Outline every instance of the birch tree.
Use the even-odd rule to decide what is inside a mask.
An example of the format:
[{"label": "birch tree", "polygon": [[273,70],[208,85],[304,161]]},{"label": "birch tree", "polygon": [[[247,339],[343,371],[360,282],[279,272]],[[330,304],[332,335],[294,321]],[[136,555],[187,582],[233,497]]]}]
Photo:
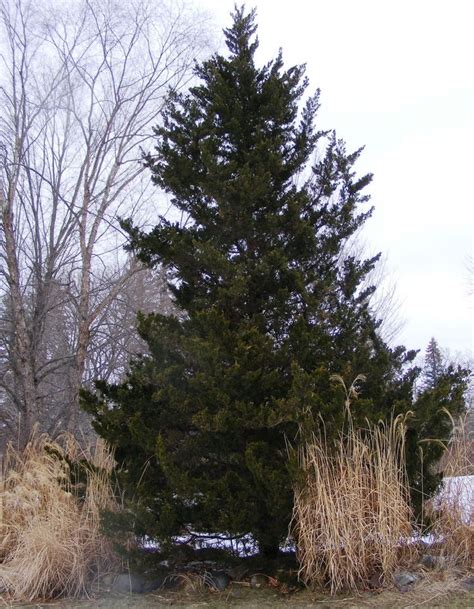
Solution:
[{"label": "birch tree", "polygon": [[[1,416],[11,435],[20,429],[20,444],[25,442],[36,422],[49,431],[56,427],[75,430],[79,422],[78,394],[89,364],[96,366],[101,333],[106,326],[107,315],[117,311],[117,300],[140,267],[129,263],[121,250],[125,239],[118,228],[118,217],[131,215],[145,223],[147,212],[164,204],[157,199],[151,201],[141,161],[142,151],[147,149],[152,125],[157,123],[167,92],[187,85],[193,61],[206,46],[203,18],[184,5],[137,1],[128,2],[87,0],[63,4],[17,0],[1,2],[2,50],[2,70],[0,94],[0,284],[2,295],[0,383],[6,393]],[[102,337],[110,349],[113,336]]]}]

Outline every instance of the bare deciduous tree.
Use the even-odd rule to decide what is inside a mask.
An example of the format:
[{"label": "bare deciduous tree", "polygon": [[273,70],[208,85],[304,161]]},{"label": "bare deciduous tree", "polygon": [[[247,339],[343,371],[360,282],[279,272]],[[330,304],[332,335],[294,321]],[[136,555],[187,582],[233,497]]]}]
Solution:
[{"label": "bare deciduous tree", "polygon": [[0,383],[7,395],[2,415],[12,434],[20,420],[21,442],[26,440],[36,420],[48,428],[59,425],[75,430],[79,420],[78,393],[88,367],[111,366],[100,348],[128,350],[123,334],[114,346],[113,317],[130,281],[141,268],[129,262],[121,252],[124,239],[118,228],[117,217],[132,215],[145,221],[150,204],[147,183],[140,160],[169,89],[177,89],[187,84],[195,56],[204,48],[203,21],[183,5],[149,1],[87,0],[64,4],[20,0],[2,1],[1,8],[3,76],[0,80],[0,287],[3,299],[0,344]]},{"label": "bare deciduous tree", "polygon": [[[360,289],[366,289],[372,286],[376,288],[370,296],[369,301],[371,311],[380,324],[378,331],[383,340],[389,344],[394,344],[405,322],[401,313],[401,303],[397,294],[396,280],[390,270],[387,256],[381,255],[374,267],[365,278]],[[358,259],[363,259],[373,255],[363,237],[363,233],[358,232],[347,242],[341,257],[342,262],[348,256],[354,256]]]}]

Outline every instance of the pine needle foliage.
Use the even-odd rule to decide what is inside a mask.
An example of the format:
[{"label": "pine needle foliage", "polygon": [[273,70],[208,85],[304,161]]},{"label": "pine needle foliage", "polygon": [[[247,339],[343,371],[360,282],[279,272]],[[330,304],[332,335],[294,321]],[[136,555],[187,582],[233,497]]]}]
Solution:
[{"label": "pine needle foliage", "polygon": [[443,375],[447,367],[436,339],[432,337],[429,342],[425,352],[424,363],[422,377],[423,388],[428,389],[432,389],[436,387],[440,379]]},{"label": "pine needle foliage", "polygon": [[[147,265],[163,264],[169,271],[168,281],[180,314],[172,318],[157,314],[139,316],[138,329],[150,352],[133,363],[125,382],[115,386],[98,381],[96,393],[83,393],[83,407],[93,415],[97,432],[115,446],[133,516],[129,523],[136,531],[166,542],[184,530],[234,536],[252,534],[264,554],[274,554],[287,533],[292,507],[291,465],[287,459],[286,440],[322,416],[328,434],[337,437],[344,420],[343,389],[331,379],[335,373],[349,380],[361,374],[366,376],[353,421],[386,419],[412,409],[413,384],[418,372],[409,365],[416,354],[401,347],[391,348],[378,336],[378,322],[371,313],[370,298],[375,288],[363,283],[379,258],[361,259],[347,252],[347,243],[372,213],[365,190],[372,175],[356,176],[355,165],[362,150],[349,152],[335,133],[316,129],[319,92],[308,96],[304,65],[284,69],[282,54],[260,68],[254,59],[257,48],[255,13],[235,8],[232,26],[225,31],[228,56],[216,55],[195,68],[198,83],[186,94],[170,94],[161,125],[155,129],[157,148],[144,159],[156,184],[167,192],[181,222],[160,217],[157,226],[147,234],[136,228],[131,218],[122,224],[130,235],[130,247]],[[415,447],[423,431],[421,425],[411,434]]]}]

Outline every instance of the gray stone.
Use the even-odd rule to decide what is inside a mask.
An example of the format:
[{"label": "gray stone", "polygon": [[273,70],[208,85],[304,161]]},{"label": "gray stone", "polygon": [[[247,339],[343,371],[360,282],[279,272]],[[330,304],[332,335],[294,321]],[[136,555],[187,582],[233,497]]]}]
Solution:
[{"label": "gray stone", "polygon": [[424,554],[421,559],[420,562],[421,565],[429,569],[442,568],[445,566],[446,561],[445,557],[436,555],[428,554]]},{"label": "gray stone", "polygon": [[137,593],[141,594],[153,591],[163,586],[164,582],[164,577],[160,576],[151,577],[147,575],[136,573],[122,573],[116,576],[111,588],[113,592],[130,593]]},{"label": "gray stone", "polygon": [[474,576],[473,576],[463,579],[460,583],[460,585],[466,590],[470,592],[474,592]]},{"label": "gray stone", "polygon": [[406,571],[396,572],[393,576],[393,581],[398,590],[405,592],[418,580],[418,576],[414,573]]},{"label": "gray stone", "polygon": [[230,578],[228,574],[222,571],[216,571],[218,572],[206,573],[205,578],[205,582],[208,587],[217,591],[224,591],[230,583]]},{"label": "gray stone", "polygon": [[267,576],[263,574],[258,573],[253,575],[252,576],[250,580],[250,586],[253,588],[260,588],[265,586],[268,584],[268,580]]}]

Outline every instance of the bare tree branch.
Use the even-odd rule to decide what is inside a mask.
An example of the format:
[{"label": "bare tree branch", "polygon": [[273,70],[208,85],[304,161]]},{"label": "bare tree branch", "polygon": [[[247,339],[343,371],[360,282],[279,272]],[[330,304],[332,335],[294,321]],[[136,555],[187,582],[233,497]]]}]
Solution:
[{"label": "bare tree branch", "polygon": [[147,146],[169,90],[184,87],[191,77],[193,62],[206,45],[203,19],[186,6],[159,1],[79,0],[64,8],[46,0],[4,0],[0,2],[2,73],[0,77],[0,261],[0,292],[3,321],[0,327],[0,371],[6,406],[1,404],[10,428],[16,428],[20,412],[23,443],[38,420],[47,428],[60,422],[74,431],[79,422],[78,391],[91,368],[102,377],[99,364],[108,375],[117,375],[116,364],[122,370],[125,357],[138,346],[136,339],[120,333],[110,316],[120,315],[129,327],[139,306],[136,300],[118,300],[144,271],[123,254],[124,235],[119,231],[116,218],[133,214],[138,222],[146,222],[152,195],[142,176],[141,150]]}]

